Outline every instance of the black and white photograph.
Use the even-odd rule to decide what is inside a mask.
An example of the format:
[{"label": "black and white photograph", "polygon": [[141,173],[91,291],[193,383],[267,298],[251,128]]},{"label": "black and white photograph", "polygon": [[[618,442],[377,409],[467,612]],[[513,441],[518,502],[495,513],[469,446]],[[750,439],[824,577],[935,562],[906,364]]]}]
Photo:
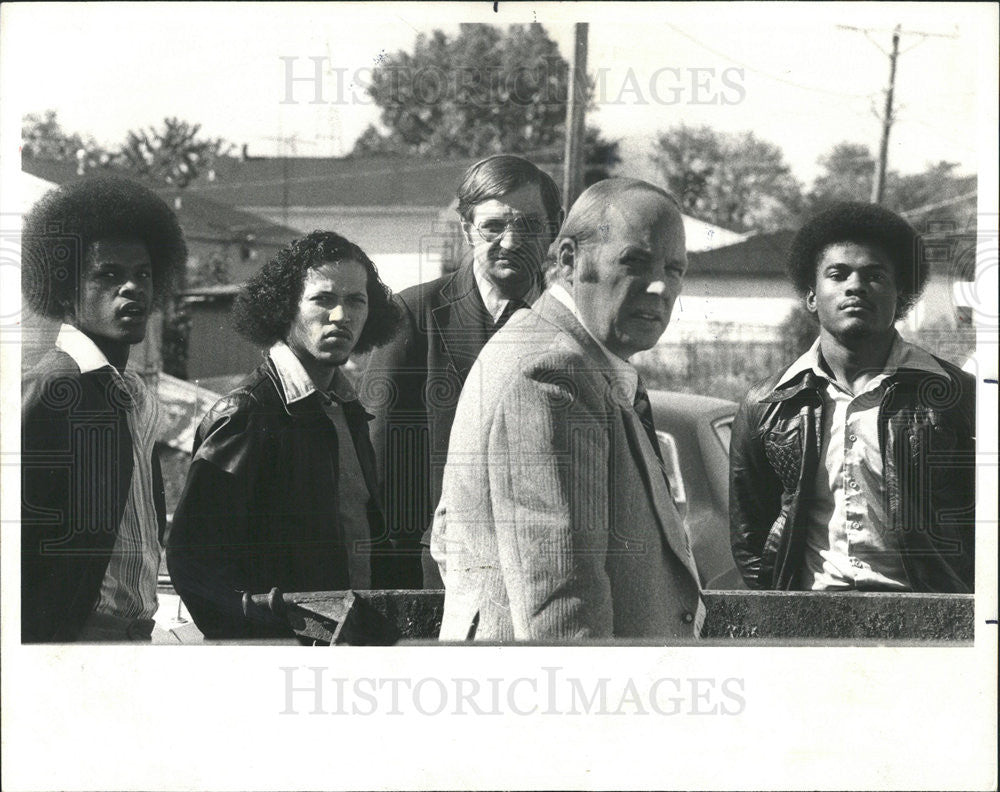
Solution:
[{"label": "black and white photograph", "polygon": [[10,790],[393,789],[995,789],[997,784],[997,503],[999,7],[994,4],[701,2],[5,3],[0,9],[0,270],[3,786]]}]

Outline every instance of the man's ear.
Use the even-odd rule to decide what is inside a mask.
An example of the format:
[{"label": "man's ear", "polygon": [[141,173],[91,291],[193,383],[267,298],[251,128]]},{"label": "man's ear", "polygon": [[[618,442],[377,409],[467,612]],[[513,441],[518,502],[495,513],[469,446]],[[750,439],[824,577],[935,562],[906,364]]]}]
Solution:
[{"label": "man's ear", "polygon": [[463,220],[461,226],[466,242],[471,246],[475,244],[472,232],[473,232],[472,224],[469,221]]},{"label": "man's ear", "polygon": [[805,308],[811,313],[815,314],[817,310],[816,303],[816,298],[814,289],[810,288],[806,293],[805,298]]},{"label": "man's ear", "polygon": [[576,265],[577,247],[575,241],[571,238],[564,238],[559,243],[556,253],[556,261],[559,273],[564,280],[571,285],[574,281],[574,276]]}]

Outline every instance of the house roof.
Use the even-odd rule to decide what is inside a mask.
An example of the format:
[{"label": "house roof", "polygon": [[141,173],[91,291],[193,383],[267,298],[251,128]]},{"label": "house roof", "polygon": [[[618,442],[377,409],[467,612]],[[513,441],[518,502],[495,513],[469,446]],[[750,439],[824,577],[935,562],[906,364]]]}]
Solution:
[{"label": "house roof", "polygon": [[[238,209],[223,201],[217,201],[195,190],[191,186],[181,192],[181,207],[177,212],[179,221],[188,239],[225,242],[243,241],[248,235],[252,235],[258,244],[284,245],[301,234],[295,230],[246,211]],[[60,185],[79,179],[75,163],[22,157],[22,170],[29,175]],[[139,178],[131,177],[146,184],[173,207],[179,191]]]},{"label": "house roof", "polygon": [[780,231],[758,234],[735,243],[709,250],[689,252],[689,274],[785,276],[785,264],[795,232],[790,230]]},{"label": "house roof", "polygon": [[465,172],[478,158],[452,159],[398,155],[335,158],[323,157],[266,158],[245,160],[228,157],[215,161],[215,181],[200,181],[187,189],[200,195],[233,205],[279,207],[284,205],[301,207],[336,206],[371,207],[444,207],[451,202]]}]

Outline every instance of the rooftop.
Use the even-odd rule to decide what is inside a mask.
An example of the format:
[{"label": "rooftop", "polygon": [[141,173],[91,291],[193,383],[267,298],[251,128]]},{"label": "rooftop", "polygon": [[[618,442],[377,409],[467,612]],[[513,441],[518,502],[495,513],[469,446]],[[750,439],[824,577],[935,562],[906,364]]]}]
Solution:
[{"label": "rooftop", "polygon": [[[178,218],[187,238],[214,241],[243,241],[249,234],[260,244],[284,245],[301,234],[295,230],[249,212],[238,209],[224,201],[218,201],[195,189],[193,185],[181,191],[181,208],[177,210]],[[22,158],[22,170],[30,176],[60,185],[80,179],[76,164],[71,162],[26,158]],[[179,190],[146,181],[147,185],[163,198],[169,205],[174,206]],[[93,171],[89,173],[111,173],[116,172],[109,169]],[[132,176],[138,181],[145,181]]]}]

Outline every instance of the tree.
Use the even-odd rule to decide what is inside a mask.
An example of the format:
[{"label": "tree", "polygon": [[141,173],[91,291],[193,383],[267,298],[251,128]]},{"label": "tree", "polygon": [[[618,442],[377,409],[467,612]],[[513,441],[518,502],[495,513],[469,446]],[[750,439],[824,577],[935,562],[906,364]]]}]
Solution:
[{"label": "tree", "polygon": [[779,147],[748,132],[732,134],[718,132],[707,126],[689,127],[682,124],[659,135],[652,158],[660,170],[670,190],[678,196],[685,212],[695,217],[734,231],[776,231],[793,223],[801,209],[801,187],[792,175]]},{"label": "tree", "polygon": [[[498,153],[528,154],[540,162],[560,161],[564,142],[569,66],[541,25],[513,25],[506,31],[491,25],[463,24],[453,38],[438,30],[417,36],[413,54],[402,51],[384,58],[374,70],[368,93],[381,109],[380,126],[369,125],[354,144],[354,155],[396,153],[458,157],[478,157]],[[616,142],[604,140],[595,128],[587,129],[585,152],[589,183],[608,176],[611,168],[620,161]]]},{"label": "tree", "polygon": [[[819,211],[837,201],[869,201],[871,196],[875,165],[875,160],[869,148],[861,143],[842,142],[834,146],[829,153],[820,157],[817,162],[823,169],[820,175],[816,177],[808,198],[809,207],[811,212]],[[890,172],[886,178],[894,178],[895,174]]]},{"label": "tree", "polygon": [[587,126],[585,130],[584,143],[584,155],[585,161],[584,186],[586,187],[611,176],[616,166],[621,163],[621,157],[619,153],[619,143],[615,141],[607,141],[596,127]]},{"label": "tree", "polygon": [[196,179],[202,172],[209,171],[215,159],[227,153],[232,147],[220,138],[199,138],[200,124],[193,125],[175,118],[164,118],[162,130],[151,127],[145,130],[129,131],[118,157],[119,165],[133,172],[176,187],[183,188]]},{"label": "tree", "polygon": [[79,174],[91,168],[109,165],[113,159],[113,155],[102,147],[90,136],[84,137],[76,133],[67,133],[58,122],[57,112],[50,109],[41,114],[28,114],[23,118],[21,151],[22,157],[40,159],[77,162]]},{"label": "tree", "polygon": [[[912,174],[901,174],[893,170],[887,172],[883,205],[914,220],[930,218],[936,223],[952,223],[958,228],[967,229],[969,223],[975,221],[975,200],[966,200],[976,189],[976,177],[956,175],[957,163],[940,161],[926,167],[923,172]],[[844,142],[838,144],[818,160],[823,170],[815,180],[807,199],[808,214],[816,213],[837,201],[869,202],[874,174],[875,160],[867,146],[856,143]]]},{"label": "tree", "polygon": [[953,223],[958,228],[967,228],[969,223],[976,223],[976,200],[961,200],[977,190],[977,179],[973,176],[959,176],[954,173],[958,163],[943,161],[929,165],[921,173],[901,175],[892,172],[892,180],[887,178],[886,203],[890,208],[908,215],[911,220],[929,217],[936,223]]}]

